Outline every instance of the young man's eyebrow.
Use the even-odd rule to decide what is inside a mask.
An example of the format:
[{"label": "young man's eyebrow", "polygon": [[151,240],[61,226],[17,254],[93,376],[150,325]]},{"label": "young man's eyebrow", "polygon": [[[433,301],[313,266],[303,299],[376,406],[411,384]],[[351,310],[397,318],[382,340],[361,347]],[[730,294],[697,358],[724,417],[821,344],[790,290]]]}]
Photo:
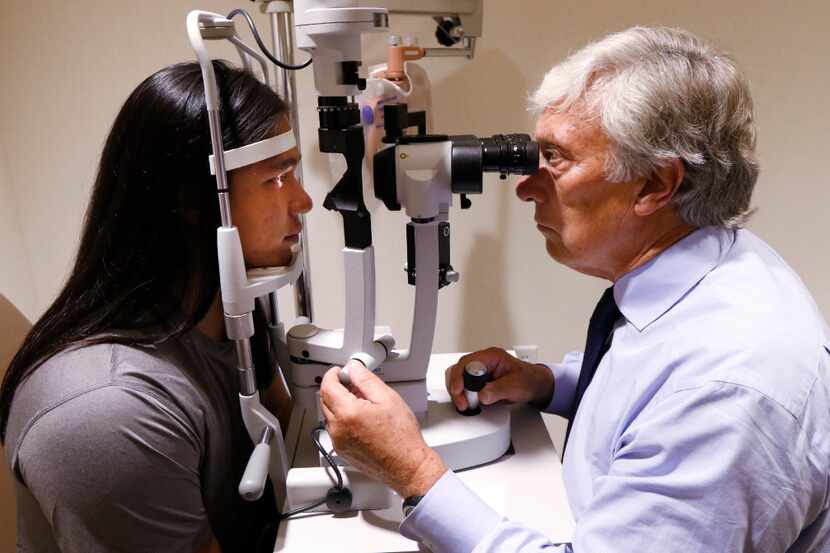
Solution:
[{"label": "young man's eyebrow", "polygon": [[291,166],[295,166],[299,164],[301,160],[301,155],[291,155],[291,156],[275,158],[269,165],[274,169],[284,169]]}]

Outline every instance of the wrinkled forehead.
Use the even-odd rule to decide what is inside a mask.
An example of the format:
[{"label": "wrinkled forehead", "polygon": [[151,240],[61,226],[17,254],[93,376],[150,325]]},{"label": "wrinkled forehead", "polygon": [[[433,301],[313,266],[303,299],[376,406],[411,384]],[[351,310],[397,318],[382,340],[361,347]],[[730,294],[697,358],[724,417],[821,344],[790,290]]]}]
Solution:
[{"label": "wrinkled forehead", "polygon": [[559,110],[556,106],[551,106],[543,111],[537,118],[534,134],[534,138],[541,146],[552,145],[566,148],[571,150],[582,149],[605,149],[609,142],[608,137],[599,125],[598,118],[594,117],[580,109]]}]

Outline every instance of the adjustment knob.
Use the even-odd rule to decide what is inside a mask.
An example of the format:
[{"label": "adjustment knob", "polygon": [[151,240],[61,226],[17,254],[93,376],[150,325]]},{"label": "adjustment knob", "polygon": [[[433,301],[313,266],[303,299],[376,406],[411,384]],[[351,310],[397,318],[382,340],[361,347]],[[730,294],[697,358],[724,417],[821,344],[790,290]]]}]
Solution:
[{"label": "adjustment knob", "polygon": [[466,365],[463,375],[465,397],[468,403],[468,408],[464,411],[459,411],[459,413],[465,416],[473,416],[481,413],[481,408],[478,396],[478,392],[482,390],[490,380],[490,376],[485,365],[479,361],[473,361]]}]

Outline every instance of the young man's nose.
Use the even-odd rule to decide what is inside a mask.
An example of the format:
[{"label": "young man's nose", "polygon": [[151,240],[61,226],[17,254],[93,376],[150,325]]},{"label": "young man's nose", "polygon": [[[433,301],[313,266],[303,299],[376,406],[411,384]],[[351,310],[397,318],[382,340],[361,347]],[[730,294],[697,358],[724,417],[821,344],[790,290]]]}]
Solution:
[{"label": "young man's nose", "polygon": [[313,206],[313,200],[302,187],[298,184],[296,193],[292,198],[289,205],[291,210],[294,214],[301,214],[309,212]]}]

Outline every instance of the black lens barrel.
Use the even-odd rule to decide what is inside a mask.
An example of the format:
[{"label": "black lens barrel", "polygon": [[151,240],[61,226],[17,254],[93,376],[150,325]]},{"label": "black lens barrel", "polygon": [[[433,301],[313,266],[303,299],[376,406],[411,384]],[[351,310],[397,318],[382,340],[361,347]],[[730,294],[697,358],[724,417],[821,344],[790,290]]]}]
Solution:
[{"label": "black lens barrel", "polygon": [[512,134],[502,135],[498,134],[488,138],[481,139],[482,149],[483,171],[504,174],[518,174],[525,175],[534,174],[538,171],[539,159],[539,149],[538,144],[531,140],[530,136],[526,134]]},{"label": "black lens barrel", "polygon": [[452,152],[451,167],[452,179],[451,188],[454,193],[465,194],[479,194],[483,190],[483,172],[495,172],[502,175],[513,174],[529,175],[537,173],[539,164],[539,146],[526,134],[499,134],[488,138],[480,138],[469,135],[452,137]]},{"label": "black lens barrel", "polygon": [[482,172],[483,168],[483,151],[481,140],[473,136],[458,136],[452,138],[451,169],[451,188],[454,193],[463,194],[482,194],[483,186]]}]

